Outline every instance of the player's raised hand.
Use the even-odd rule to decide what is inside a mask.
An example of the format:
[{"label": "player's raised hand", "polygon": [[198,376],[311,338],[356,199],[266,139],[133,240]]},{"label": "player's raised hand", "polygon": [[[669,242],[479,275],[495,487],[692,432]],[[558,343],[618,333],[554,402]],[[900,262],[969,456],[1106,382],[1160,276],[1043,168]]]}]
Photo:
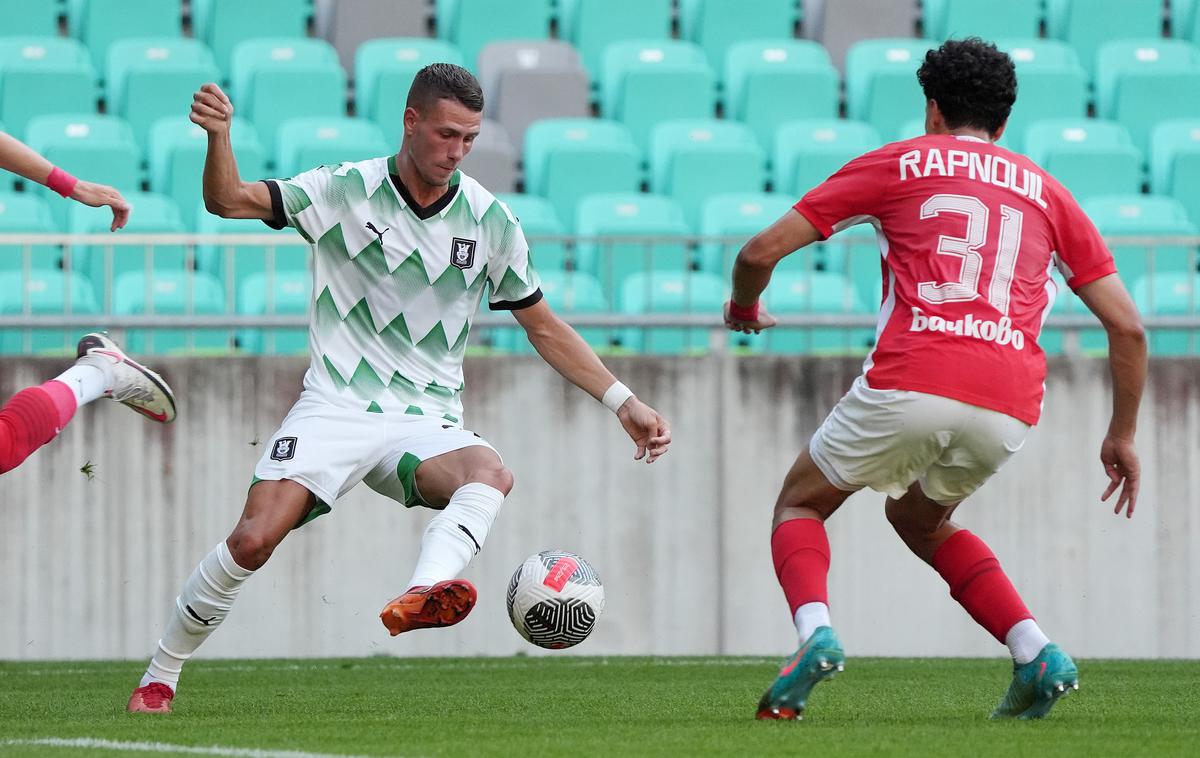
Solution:
[{"label": "player's raised hand", "polygon": [[113,219],[110,229],[115,232],[127,223],[131,210],[131,206],[118,190],[110,186],[79,180],[76,184],[70,198],[88,206],[95,207],[107,206],[111,208],[113,213]]},{"label": "player's raised hand", "polygon": [[1140,463],[1132,440],[1110,436],[1105,438],[1102,444],[1100,458],[1110,482],[1100,500],[1105,501],[1120,487],[1120,492],[1114,508],[1114,514],[1120,514],[1124,508],[1127,518],[1131,518],[1135,509],[1140,482]]},{"label": "player's raised hand", "polygon": [[765,308],[759,306],[757,318],[753,321],[747,321],[735,319],[731,316],[730,307],[730,302],[727,301],[724,308],[724,321],[727,328],[733,331],[749,334],[757,334],[766,329],[774,327],[777,323],[776,319],[767,312]]},{"label": "player's raised hand", "polygon": [[637,446],[635,460],[645,459],[648,464],[667,452],[671,439],[671,433],[666,421],[658,412],[635,397],[630,397],[619,409],[617,415],[626,431]]},{"label": "player's raised hand", "polygon": [[230,100],[216,83],[206,83],[194,94],[189,119],[210,133],[228,132],[231,124],[234,109]]}]

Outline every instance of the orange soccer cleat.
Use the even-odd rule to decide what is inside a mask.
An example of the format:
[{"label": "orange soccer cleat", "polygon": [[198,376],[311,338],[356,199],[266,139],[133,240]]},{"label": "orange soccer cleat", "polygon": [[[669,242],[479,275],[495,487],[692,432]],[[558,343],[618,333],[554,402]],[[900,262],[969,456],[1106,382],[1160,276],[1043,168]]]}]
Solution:
[{"label": "orange soccer cleat", "polygon": [[152,682],[134,690],[127,706],[127,711],[131,713],[171,713],[171,702],[175,694],[169,686],[158,682]]},{"label": "orange soccer cleat", "polygon": [[426,587],[413,587],[386,605],[380,615],[381,620],[392,636],[415,629],[451,626],[461,621],[470,613],[477,599],[476,589],[471,583],[461,579],[452,579]]}]

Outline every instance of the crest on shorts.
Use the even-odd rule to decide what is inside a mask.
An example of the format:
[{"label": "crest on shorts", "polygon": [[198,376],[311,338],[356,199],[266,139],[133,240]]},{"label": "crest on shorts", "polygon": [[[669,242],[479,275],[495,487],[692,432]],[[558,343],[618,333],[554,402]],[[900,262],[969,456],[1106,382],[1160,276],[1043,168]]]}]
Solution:
[{"label": "crest on shorts", "polygon": [[476,241],[456,237],[452,239],[452,248],[450,252],[450,261],[452,265],[460,269],[465,270],[471,268],[474,262],[476,246]]},{"label": "crest on shorts", "polygon": [[276,440],[270,454],[270,458],[277,461],[283,461],[293,459],[297,442],[297,437],[283,437]]}]

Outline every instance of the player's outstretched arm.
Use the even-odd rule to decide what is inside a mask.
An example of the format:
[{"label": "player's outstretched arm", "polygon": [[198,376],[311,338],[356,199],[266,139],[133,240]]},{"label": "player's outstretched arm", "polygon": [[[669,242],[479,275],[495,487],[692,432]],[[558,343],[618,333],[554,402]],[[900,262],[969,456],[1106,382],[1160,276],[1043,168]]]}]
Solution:
[{"label": "player's outstretched arm", "polygon": [[671,432],[665,419],[655,410],[641,401],[615,379],[591,348],[574,330],[555,315],[543,299],[532,306],[513,311],[514,316],[524,329],[531,343],[543,359],[562,376],[600,401],[616,413],[622,425],[636,445],[635,459],[651,463],[666,452],[671,440]]},{"label": "player's outstretched arm", "polygon": [[756,333],[776,325],[776,320],[759,305],[759,297],[769,283],[773,270],[780,260],[795,251],[820,239],[820,234],[810,221],[797,211],[789,209],[785,215],[747,242],[736,257],[733,270],[732,298],[724,307],[724,322],[730,330],[746,333]]},{"label": "player's outstretched arm", "polygon": [[113,219],[110,229],[115,232],[127,223],[131,208],[129,204],[115,188],[78,179],[55,167],[45,158],[25,144],[5,133],[0,132],[0,168],[17,174],[29,180],[44,184],[63,196],[93,207],[109,206],[113,211]]},{"label": "player's outstretched arm", "polygon": [[1147,353],[1145,333],[1136,307],[1118,276],[1111,274],[1082,286],[1076,292],[1088,307],[1099,319],[1106,330],[1109,344],[1109,358],[1113,387],[1113,409],[1108,431],[1099,454],[1110,483],[1100,499],[1105,500],[1121,488],[1113,512],[1119,515],[1123,509],[1129,518],[1135,510],[1140,482],[1140,465],[1134,444],[1138,410],[1145,383],[1147,367]]},{"label": "player's outstretched arm", "polygon": [[262,182],[243,182],[239,175],[230,140],[230,130],[234,111],[231,101],[216,83],[206,83],[194,95],[189,119],[206,130],[208,134],[208,148],[203,176],[203,195],[206,209],[217,216],[229,218],[270,220],[274,217],[269,190]]}]

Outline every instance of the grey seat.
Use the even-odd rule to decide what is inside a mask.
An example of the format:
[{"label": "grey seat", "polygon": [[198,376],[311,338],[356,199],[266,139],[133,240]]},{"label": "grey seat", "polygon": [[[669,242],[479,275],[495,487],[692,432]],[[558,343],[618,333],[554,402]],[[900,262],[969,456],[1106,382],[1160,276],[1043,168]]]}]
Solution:
[{"label": "grey seat", "polygon": [[805,38],[817,40],[825,46],[839,71],[844,73],[846,52],[853,43],[865,39],[886,37],[891,38],[915,37],[918,9],[915,0],[803,0],[803,30]]},{"label": "grey seat", "polygon": [[481,125],[481,130],[470,152],[461,165],[461,169],[493,193],[515,192],[517,181],[517,151],[505,130],[499,123],[485,118]]},{"label": "grey seat", "polygon": [[348,71],[354,71],[355,50],[364,41],[381,37],[429,37],[429,0],[316,0],[315,18],[317,34],[331,43],[337,50],[342,66]]},{"label": "grey seat", "polygon": [[591,115],[588,77],[577,52],[569,43],[558,41],[531,40],[490,43],[480,53],[480,79],[485,95],[485,116],[500,122],[516,145],[522,144],[526,128],[534,121],[545,118],[587,117]]}]

